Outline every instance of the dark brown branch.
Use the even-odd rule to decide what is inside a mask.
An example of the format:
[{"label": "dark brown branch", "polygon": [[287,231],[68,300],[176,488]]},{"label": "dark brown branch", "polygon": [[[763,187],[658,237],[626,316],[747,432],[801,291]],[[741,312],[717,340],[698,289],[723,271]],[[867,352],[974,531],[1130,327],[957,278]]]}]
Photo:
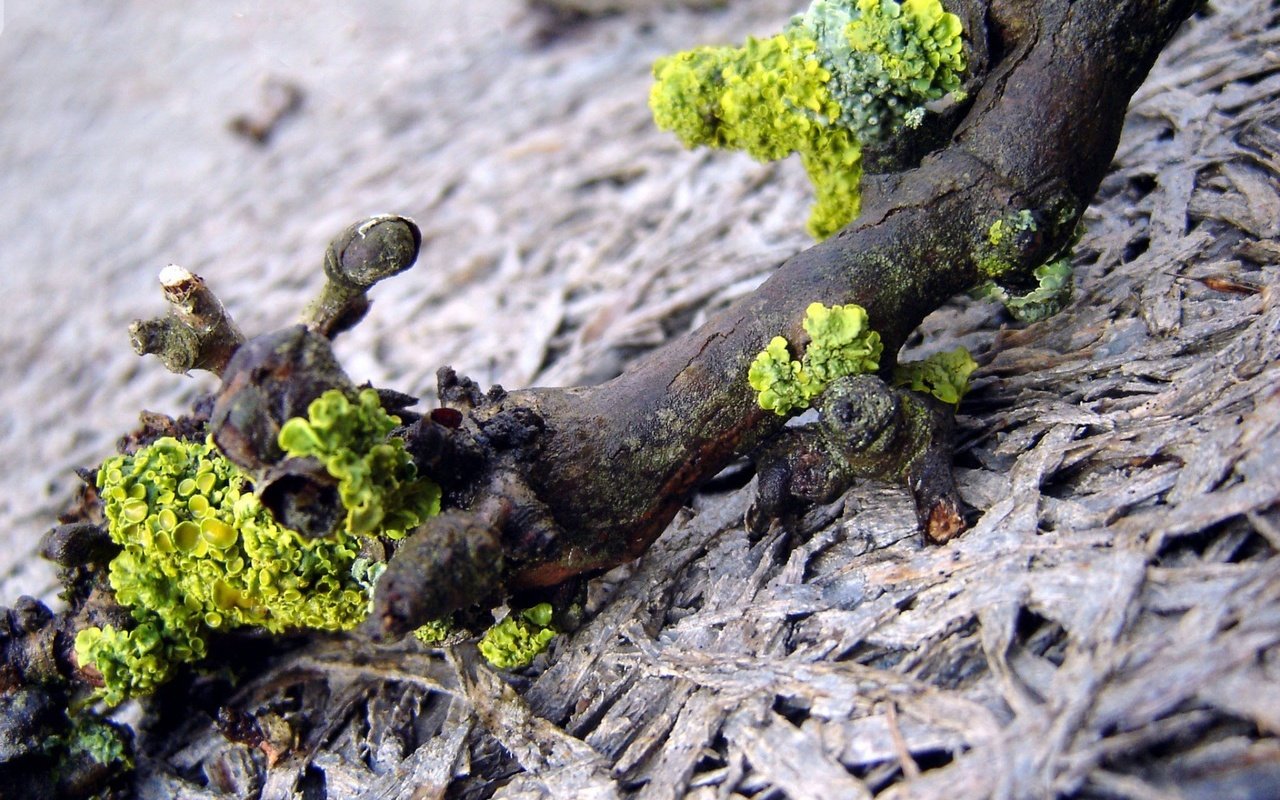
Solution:
[{"label": "dark brown branch", "polygon": [[[791,258],[757,291],[685,337],[656,352],[613,381],[598,387],[516,391],[470,411],[460,434],[481,438],[485,428],[516,412],[540,419],[545,430],[518,466],[564,532],[544,558],[505,563],[507,587],[546,587],[577,573],[608,567],[639,555],[661,531],[697,485],[779,430],[784,420],[759,408],[745,378],[753,356],[775,335],[804,342],[800,321],[809,302],[862,305],[885,342],[885,370],[910,332],[948,298],[981,282],[978,264],[992,221],[1023,210],[1033,213],[1040,230],[1009,255],[1018,269],[1029,270],[1065,246],[1114,153],[1128,101],[1166,42],[1194,6],[1193,0],[1089,0],[1049,2],[998,0],[988,8],[987,27],[968,31],[991,56],[990,70],[948,144],[914,169],[866,179],[862,216],[831,239]],[[449,579],[427,564],[397,556],[388,572],[402,589],[414,579],[424,585]],[[431,538],[431,524],[417,535]]]}]

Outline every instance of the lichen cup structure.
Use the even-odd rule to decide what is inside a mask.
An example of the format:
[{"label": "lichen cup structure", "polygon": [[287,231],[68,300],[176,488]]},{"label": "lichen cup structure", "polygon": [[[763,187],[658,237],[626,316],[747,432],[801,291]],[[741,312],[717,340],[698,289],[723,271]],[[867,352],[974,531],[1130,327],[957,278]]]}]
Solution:
[{"label": "lichen cup structure", "polygon": [[[600,386],[487,391],[446,367],[438,373],[439,408],[420,415],[408,410],[413,398],[379,389],[367,409],[400,418],[393,429],[379,423],[362,456],[335,458],[311,405],[336,389],[348,404],[366,402],[332,355],[328,341],[366,313],[368,286],[411,265],[422,241],[415,226],[399,217],[378,217],[351,227],[334,242],[325,259],[326,288],[299,325],[246,340],[198,276],[170,271],[163,277],[171,315],[133,328],[138,351],[157,353],[171,369],[209,368],[224,381],[211,408],[187,420],[152,420],[135,445],[172,437],[201,476],[208,438],[227,465],[218,504],[244,502],[245,519],[290,531],[301,551],[332,546],[343,531],[371,537],[360,579],[375,587],[366,629],[380,639],[427,628],[431,639],[489,627],[492,607],[521,609],[492,641],[499,659],[547,639],[545,631],[567,625],[576,581],[643,554],[697,487],[741,455],[754,455],[761,487],[751,523],[758,530],[866,475],[903,481],[913,494],[924,534],[942,542],[964,527],[950,472],[949,424],[973,362],[958,352],[912,368],[898,365],[897,352],[926,315],[958,293],[977,289],[1026,298],[1028,318],[1064,301],[1061,260],[1114,152],[1128,101],[1168,39],[1196,5],[1192,0],[1083,0],[904,2],[817,3],[782,35],[737,49],[694,52],[659,64],[653,104],[681,137],[773,158],[797,150],[816,181],[819,207],[809,226],[826,240],[788,260],[758,290]],[[98,681],[76,657],[77,631],[137,625],[112,595],[105,567],[123,548],[100,525],[81,523],[54,529],[43,549],[66,570],[72,607],[57,618],[28,600],[11,612],[2,647],[11,680],[22,686]],[[841,86],[866,86],[830,65],[840,47],[890,67],[899,51],[876,37],[912,30],[918,50],[933,42],[938,68],[927,76],[907,70],[909,94],[884,94],[861,111],[838,99]],[[127,525],[154,522],[175,550],[217,548],[248,539],[202,519],[194,529],[115,479],[114,465],[103,481]],[[365,456],[405,480],[430,480],[406,495],[440,500],[377,511],[344,484]],[[260,612],[251,594],[225,580],[198,611],[205,625]],[[822,419],[809,427],[787,427],[788,418],[808,403],[818,406]],[[789,113],[773,150],[761,110]]]}]

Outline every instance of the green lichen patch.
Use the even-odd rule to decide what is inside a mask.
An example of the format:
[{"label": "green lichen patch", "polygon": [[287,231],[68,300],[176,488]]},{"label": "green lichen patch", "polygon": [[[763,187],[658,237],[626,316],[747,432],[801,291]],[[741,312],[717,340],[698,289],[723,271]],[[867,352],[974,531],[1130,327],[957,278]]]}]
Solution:
[{"label": "green lichen patch", "polygon": [[944,11],[938,0],[842,0],[816,0],[805,14],[795,17],[783,33],[766,39],[749,38],[742,47],[701,47],[656,61],[650,103],[658,127],[674,132],[685,145],[740,149],[763,161],[776,160],[798,152],[817,194],[807,227],[816,238],[826,237],[852,220],[859,212],[863,146],[922,123],[925,103],[957,88],[964,63],[959,18]]},{"label": "green lichen patch", "polygon": [[[347,529],[328,539],[312,539],[281,527],[257,499],[247,478],[208,441],[202,443],[163,438],[131,455],[114,456],[102,464],[97,481],[111,538],[123,548],[110,564],[109,579],[118,601],[130,610],[137,624],[126,631],[110,626],[80,630],[75,643],[79,664],[95,668],[102,675],[102,696],[109,705],[153,691],[182,665],[205,657],[207,633],[250,625],[275,633],[296,629],[347,630],[365,618],[380,566],[359,557],[363,534],[401,535],[403,527],[438,511],[439,491],[432,482],[416,477],[401,443],[384,440],[395,421],[370,405],[371,390],[352,403],[326,396],[313,403],[304,426],[287,423],[280,436],[286,452],[316,456],[350,488],[341,497],[353,499]],[[372,520],[395,526],[381,529]]]},{"label": "green lichen patch", "polygon": [[426,646],[433,646],[443,642],[455,631],[452,625],[446,618],[429,622],[419,627],[413,631],[413,636]]},{"label": "green lichen patch", "polygon": [[103,766],[119,765],[127,769],[133,768],[133,760],[130,753],[129,736],[122,728],[89,714],[84,714],[75,718],[71,731],[65,737],[58,737],[56,742],[46,743],[46,747],[52,746],[56,749],[64,748],[67,755],[73,758],[83,755]]},{"label": "green lichen patch", "polygon": [[529,665],[536,656],[544,650],[557,633],[551,624],[553,609],[549,603],[542,603],[525,610],[511,614],[490,628],[479,641],[478,646],[481,653],[493,666],[503,669],[516,669]]},{"label": "green lichen patch", "polygon": [[817,42],[806,36],[784,34],[765,39],[749,38],[742,47],[703,47],[660,59],[654,66],[655,81],[649,100],[658,127],[674,132],[686,145],[743,150],[759,160],[772,161],[799,152],[817,191],[817,201],[809,222],[810,231],[817,237],[828,235],[855,216],[860,205],[861,149],[850,134],[827,123],[841,112],[825,86],[829,76],[816,56]]},{"label": "green lichen patch", "polygon": [[748,382],[757,393],[760,407],[782,415],[808,407],[813,399],[838,377],[877,371],[883,348],[879,333],[869,329],[866,310],[855,304],[828,307],[814,302],[807,307],[803,326],[810,339],[803,358],[797,361],[791,357],[786,339],[775,336],[753,362],[748,371]]},{"label": "green lichen patch", "polygon": [[830,75],[828,88],[842,112],[834,122],[848,129],[863,143],[880,142],[908,127],[919,127],[926,112],[925,104],[959,88],[961,75],[965,69],[961,24],[957,15],[946,12],[938,0],[860,0],[856,3],[816,0],[806,13],[793,19],[790,27],[808,30],[821,42],[820,59]]},{"label": "green lichen patch", "polygon": [[904,386],[912,390],[930,394],[945,403],[958,404],[968,389],[970,376],[978,366],[966,348],[959,347],[951,351],[936,353],[921,361],[899,363],[894,369],[893,382],[894,386]]},{"label": "green lichen patch", "polygon": [[988,229],[985,242],[981,244],[977,252],[977,267],[980,274],[988,279],[995,279],[1022,268],[1025,252],[1031,245],[1030,238],[1039,231],[1039,227],[1032,212],[1024,209],[1006,215],[995,220]]},{"label": "green lichen patch", "polygon": [[377,532],[391,538],[402,538],[406,532],[439,511],[440,489],[433,481],[420,479],[402,440],[385,438],[400,421],[382,408],[376,390],[362,390],[353,404],[341,390],[326,391],[309,405],[307,418],[292,418],[279,430],[279,444],[288,456],[313,457],[321,461],[330,475],[339,480],[339,494],[346,513],[346,528],[349,533],[366,534]]},{"label": "green lichen patch", "polygon": [[987,281],[974,291],[976,296],[1000,301],[1015,319],[1024,323],[1032,323],[1044,320],[1062,311],[1070,302],[1073,292],[1073,270],[1070,257],[1062,257],[1034,269],[1032,273],[1037,282],[1036,288],[1023,294],[1014,294],[994,281]]}]

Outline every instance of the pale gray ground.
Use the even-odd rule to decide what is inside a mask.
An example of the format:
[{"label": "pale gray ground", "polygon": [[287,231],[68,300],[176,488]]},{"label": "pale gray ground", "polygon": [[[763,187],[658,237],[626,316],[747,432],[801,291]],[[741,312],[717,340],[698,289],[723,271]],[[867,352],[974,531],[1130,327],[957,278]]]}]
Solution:
[{"label": "pale gray ground", "polygon": [[[516,682],[527,706],[482,669],[461,682],[445,662],[422,653],[383,656],[373,668],[350,664],[347,642],[297,655],[300,710],[274,704],[281,685],[250,684],[228,702],[264,718],[324,709],[329,726],[304,728],[300,746],[266,773],[264,797],[327,787],[330,796],[435,796],[453,774],[467,796],[510,776],[502,796],[782,797],[1041,797],[1057,791],[1095,796],[1215,798],[1242,786],[1272,797],[1280,783],[1280,513],[1280,306],[1280,106],[1280,11],[1263,0],[1221,1],[1174,45],[1135,104],[1125,140],[1080,247],[1077,302],[1066,314],[1022,332],[1001,332],[997,308],[962,303],[931,321],[925,347],[968,343],[985,363],[962,413],[962,494],[981,512],[972,531],[943,549],[919,544],[902,494],[879,486],[856,490],[807,529],[750,542],[739,526],[747,494],[702,495],[581,632],[558,640],[540,678]],[[374,312],[339,348],[353,377],[426,395],[441,363],[506,386],[597,381],[749,288],[808,241],[802,229],[809,195],[798,163],[761,166],[740,156],[686,151],[651,127],[644,104],[652,58],[675,49],[773,32],[800,3],[731,1],[728,11],[651,10],[598,21],[544,47],[534,43],[537,23],[518,2],[331,5],[64,3],[57,13],[10,0],[0,46],[0,285],[7,301],[0,336],[0,521],[4,599],[51,588],[51,571],[29,564],[31,548],[73,486],[70,467],[100,460],[142,407],[175,413],[209,381],[178,378],[129,353],[123,330],[132,317],[161,310],[154,274],[170,261],[205,275],[249,333],[289,322],[318,284],[317,264],[327,238],[356,217],[385,210],[416,216],[429,237],[419,268],[377,291]],[[198,796],[192,781],[235,792],[257,792],[263,753],[228,744],[200,717],[141,769],[148,792]],[[230,117],[259,110],[268,79],[298,83],[306,102],[263,149],[227,132]],[[1261,294],[1221,293],[1189,279],[1216,276],[1260,285]]]}]

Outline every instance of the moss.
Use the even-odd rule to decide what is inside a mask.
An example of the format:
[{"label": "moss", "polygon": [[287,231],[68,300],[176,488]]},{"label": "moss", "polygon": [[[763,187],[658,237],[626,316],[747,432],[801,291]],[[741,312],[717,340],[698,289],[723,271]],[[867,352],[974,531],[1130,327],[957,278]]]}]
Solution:
[{"label": "moss", "polygon": [[951,351],[936,353],[921,361],[900,363],[894,368],[893,385],[907,387],[913,390],[930,394],[945,403],[958,404],[968,389],[970,376],[977,366],[967,349],[960,347]]},{"label": "moss", "polygon": [[856,305],[826,307],[819,303],[808,305],[803,326],[811,339],[802,359],[798,361],[791,357],[786,339],[775,336],[750,366],[747,382],[757,391],[760,407],[782,415],[808,407],[812,400],[837,378],[877,371],[883,347],[879,334],[869,329],[866,310]]},{"label": "moss", "polygon": [[281,446],[293,455],[316,455],[340,481],[340,494],[348,506],[348,528],[330,539],[311,539],[279,526],[254,495],[249,480],[208,441],[202,443],[163,438],[131,455],[116,456],[103,463],[97,479],[111,538],[124,549],[110,564],[109,579],[118,601],[132,612],[136,625],[125,631],[110,626],[80,630],[75,643],[79,663],[97,668],[103,679],[102,697],[110,704],[152,691],[182,665],[204,657],[208,632],[252,625],[276,633],[294,629],[347,630],[366,617],[380,566],[359,557],[362,534],[402,535],[404,527],[439,511],[439,489],[426,478],[417,478],[400,441],[384,439],[396,420],[373,406],[377,395],[369,389],[354,402],[337,402],[330,392],[312,404],[303,426],[292,420],[281,429]]},{"label": "moss", "polygon": [[742,47],[701,47],[657,60],[650,103],[657,126],[673,132],[685,145],[740,149],[765,162],[799,153],[817,194],[807,227],[816,238],[826,237],[852,220],[859,212],[863,146],[923,121],[924,104],[957,87],[964,67],[959,18],[945,12],[937,0],[859,0],[816,0],[806,13],[795,18],[783,33],[766,39],[749,38]]},{"label": "moss", "polygon": [[478,646],[481,653],[493,666],[503,669],[514,669],[526,666],[540,653],[544,650],[558,632],[550,625],[554,610],[549,603],[542,603],[525,610],[508,615],[505,619],[491,627],[480,640]]}]

